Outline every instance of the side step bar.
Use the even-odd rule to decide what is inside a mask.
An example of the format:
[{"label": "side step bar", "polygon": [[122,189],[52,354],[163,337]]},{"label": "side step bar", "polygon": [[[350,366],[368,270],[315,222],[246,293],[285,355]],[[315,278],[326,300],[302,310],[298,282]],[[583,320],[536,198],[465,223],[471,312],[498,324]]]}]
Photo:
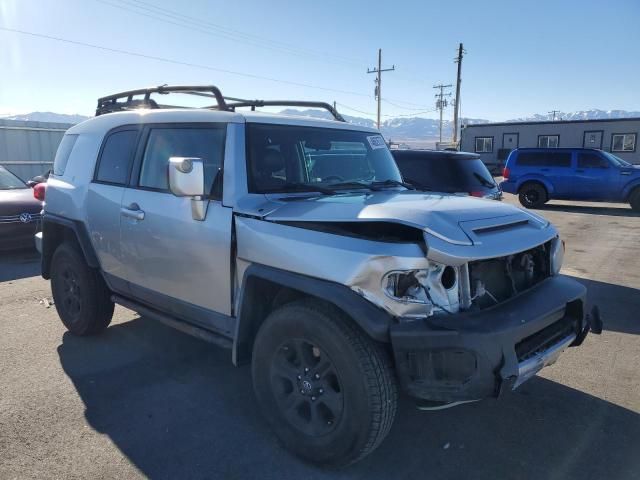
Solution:
[{"label": "side step bar", "polygon": [[209,330],[175,318],[148,307],[136,302],[117,295],[112,295],[110,300],[124,307],[132,310],[143,316],[156,320],[168,326],[200,339],[224,348],[231,349],[233,345],[232,339],[213,332]]}]

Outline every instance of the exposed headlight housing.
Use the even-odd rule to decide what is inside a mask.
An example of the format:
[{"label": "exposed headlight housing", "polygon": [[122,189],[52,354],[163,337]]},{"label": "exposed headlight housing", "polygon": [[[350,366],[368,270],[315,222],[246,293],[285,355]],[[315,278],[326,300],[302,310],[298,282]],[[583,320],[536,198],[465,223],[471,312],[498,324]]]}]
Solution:
[{"label": "exposed headlight housing", "polygon": [[382,288],[386,296],[404,306],[398,308],[402,310],[402,317],[415,318],[429,316],[435,313],[453,313],[458,311],[459,305],[458,270],[453,267],[432,263],[429,269],[393,271],[387,273],[382,280]]},{"label": "exposed headlight housing", "polygon": [[383,288],[386,294],[394,300],[406,303],[413,303],[430,304],[422,285],[427,278],[428,270],[409,270],[407,271],[393,271],[386,274],[383,280]]},{"label": "exposed headlight housing", "polygon": [[552,240],[550,256],[550,266],[552,275],[556,275],[560,272],[563,262],[565,250],[565,242],[559,238],[559,236]]}]

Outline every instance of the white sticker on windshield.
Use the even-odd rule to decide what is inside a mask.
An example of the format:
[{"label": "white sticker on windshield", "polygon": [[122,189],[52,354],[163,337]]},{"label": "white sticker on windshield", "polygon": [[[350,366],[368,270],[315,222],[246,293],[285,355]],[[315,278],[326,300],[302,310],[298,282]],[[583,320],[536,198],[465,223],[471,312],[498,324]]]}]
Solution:
[{"label": "white sticker on windshield", "polygon": [[377,149],[386,147],[385,141],[381,135],[375,135],[371,136],[367,136],[367,139],[372,149]]}]

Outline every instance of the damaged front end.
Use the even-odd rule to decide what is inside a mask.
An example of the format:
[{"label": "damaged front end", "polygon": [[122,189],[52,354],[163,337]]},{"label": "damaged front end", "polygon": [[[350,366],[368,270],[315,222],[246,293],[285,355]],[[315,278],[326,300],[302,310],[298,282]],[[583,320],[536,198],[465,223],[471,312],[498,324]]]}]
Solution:
[{"label": "damaged front end", "polygon": [[470,302],[469,309],[474,310],[481,310],[498,304],[509,299],[541,282],[552,274],[551,251],[555,239],[528,250],[515,254],[497,258],[469,262],[468,267],[470,290]]},{"label": "damaged front end", "polygon": [[388,272],[382,279],[382,290],[387,297],[402,306],[402,319],[422,318],[437,314],[453,314],[466,311],[478,311],[500,304],[533,287],[547,278],[559,272],[564,254],[564,244],[557,236],[553,239],[528,250],[502,257],[472,261],[456,266],[442,264],[430,260],[427,269],[403,271],[397,270]]}]

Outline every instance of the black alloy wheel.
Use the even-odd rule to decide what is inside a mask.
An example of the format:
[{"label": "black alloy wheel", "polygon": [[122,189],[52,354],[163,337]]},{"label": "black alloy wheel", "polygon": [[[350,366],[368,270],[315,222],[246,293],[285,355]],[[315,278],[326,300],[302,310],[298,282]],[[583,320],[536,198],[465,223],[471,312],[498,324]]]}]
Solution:
[{"label": "black alloy wheel", "polygon": [[285,341],[274,355],[271,362],[271,379],[276,401],[284,417],[304,433],[311,436],[320,436],[332,432],[342,416],[344,408],[344,401],[339,376],[333,363],[326,353],[318,346],[303,339],[296,338]]}]

